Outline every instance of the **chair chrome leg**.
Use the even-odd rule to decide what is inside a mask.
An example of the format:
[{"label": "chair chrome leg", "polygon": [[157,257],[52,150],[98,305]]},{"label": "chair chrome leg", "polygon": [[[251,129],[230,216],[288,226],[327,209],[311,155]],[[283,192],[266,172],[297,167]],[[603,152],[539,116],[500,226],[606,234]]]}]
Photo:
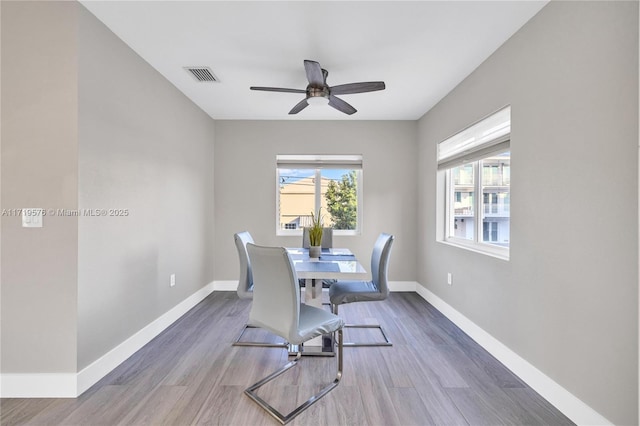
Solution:
[{"label": "chair chrome leg", "polygon": [[288,344],[287,342],[279,343],[257,342],[246,342],[241,341],[241,339],[248,327],[249,328],[260,328],[247,324],[245,324],[242,329],[240,333],[236,339],[232,344],[232,346],[240,346],[263,347],[287,348]]},{"label": "chair chrome leg", "polygon": [[[384,339],[384,342],[373,342],[369,343],[365,342],[344,342],[342,346],[351,347],[363,347],[386,346],[392,346],[392,342],[388,339],[387,335],[381,325],[355,324],[345,324],[342,328],[375,328],[379,329]],[[332,305],[332,313],[338,315],[338,305]]]},{"label": "chair chrome leg", "polygon": [[295,366],[302,356],[301,352],[297,353],[296,358],[278,370],[256,383],[245,390],[245,394],[253,400],[272,416],[282,424],[288,423],[324,396],[339,384],[342,376],[343,366],[343,332],[341,328],[338,332],[338,341],[337,372],[336,377],[331,383],[326,386],[318,393],[310,397],[309,399],[287,414],[283,414],[260,397],[255,392],[258,388],[276,378],[291,368]]},{"label": "chair chrome leg", "polygon": [[365,342],[345,342],[343,345],[347,347],[362,347],[385,346],[392,346],[392,344],[389,340],[382,326],[378,325],[356,324],[345,324],[343,328],[375,328],[379,329],[384,339],[384,342],[373,342],[369,343]]}]

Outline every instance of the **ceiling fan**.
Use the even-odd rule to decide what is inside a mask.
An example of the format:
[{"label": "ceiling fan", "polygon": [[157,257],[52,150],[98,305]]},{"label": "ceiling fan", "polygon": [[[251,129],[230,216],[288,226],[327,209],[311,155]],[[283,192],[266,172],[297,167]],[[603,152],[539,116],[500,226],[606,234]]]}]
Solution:
[{"label": "ceiling fan", "polygon": [[339,95],[362,93],[376,91],[385,89],[385,83],[381,81],[373,82],[363,82],[338,85],[330,87],[326,82],[328,71],[322,68],[318,62],[310,60],[304,60],[304,64],[307,78],[309,83],[305,90],[297,89],[266,87],[250,87],[251,90],[279,92],[306,94],[306,97],[292,108],[288,114],[296,114],[301,111],[309,105],[322,105],[326,104],[346,114],[350,115],[358,111],[352,106],[335,95]]}]

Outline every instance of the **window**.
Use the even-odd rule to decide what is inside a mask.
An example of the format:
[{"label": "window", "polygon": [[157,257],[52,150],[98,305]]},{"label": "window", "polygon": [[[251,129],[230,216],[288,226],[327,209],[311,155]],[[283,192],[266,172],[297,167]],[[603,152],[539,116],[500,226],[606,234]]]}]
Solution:
[{"label": "window", "polygon": [[496,242],[498,237],[497,224],[497,222],[483,222],[483,241],[488,242]]},{"label": "window", "polygon": [[278,155],[276,159],[277,167],[276,235],[301,235],[301,228],[311,225],[311,213],[317,214],[320,208],[325,226],[334,227],[334,234],[343,235],[354,235],[360,232],[362,220],[362,155]]},{"label": "window", "polygon": [[439,221],[439,240],[462,247],[509,259],[510,223],[510,107],[507,107],[438,144],[438,168],[444,188],[439,193],[438,205],[445,209],[444,221]]}]

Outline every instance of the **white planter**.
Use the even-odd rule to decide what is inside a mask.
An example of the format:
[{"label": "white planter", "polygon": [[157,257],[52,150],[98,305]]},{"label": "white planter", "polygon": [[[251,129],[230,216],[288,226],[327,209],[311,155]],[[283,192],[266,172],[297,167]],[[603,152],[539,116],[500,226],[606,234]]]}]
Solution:
[{"label": "white planter", "polygon": [[312,258],[319,258],[321,253],[321,246],[310,246],[309,251],[309,257]]}]

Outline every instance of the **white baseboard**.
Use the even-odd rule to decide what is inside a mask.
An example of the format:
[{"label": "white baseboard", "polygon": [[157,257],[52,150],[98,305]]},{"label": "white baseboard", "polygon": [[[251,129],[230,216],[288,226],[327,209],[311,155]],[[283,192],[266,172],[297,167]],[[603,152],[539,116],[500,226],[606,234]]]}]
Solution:
[{"label": "white baseboard", "polygon": [[216,291],[237,291],[238,284],[238,280],[218,280],[213,282],[213,290]]},{"label": "white baseboard", "polygon": [[570,419],[578,425],[609,425],[613,424],[582,401],[510,349],[427,289],[418,283],[415,291],[461,329],[486,350],[543,397]]},{"label": "white baseboard", "polygon": [[416,290],[419,285],[416,281],[388,281],[389,290],[392,292],[416,292]]},{"label": "white baseboard", "polygon": [[77,387],[77,373],[26,373],[24,374],[4,374],[0,375],[2,398],[74,398],[78,396]]},{"label": "white baseboard", "polygon": [[203,287],[110,351],[78,373],[42,374],[0,374],[0,398],[72,398],[77,397],[93,385],[172,324],[189,310],[209,295],[214,290],[213,282]]},{"label": "white baseboard", "polygon": [[213,281],[197,291],[170,310],[155,320],[100,358],[82,370],[78,374],[78,396],[85,391],[141,348],[158,335],[206,297],[214,290]]}]

